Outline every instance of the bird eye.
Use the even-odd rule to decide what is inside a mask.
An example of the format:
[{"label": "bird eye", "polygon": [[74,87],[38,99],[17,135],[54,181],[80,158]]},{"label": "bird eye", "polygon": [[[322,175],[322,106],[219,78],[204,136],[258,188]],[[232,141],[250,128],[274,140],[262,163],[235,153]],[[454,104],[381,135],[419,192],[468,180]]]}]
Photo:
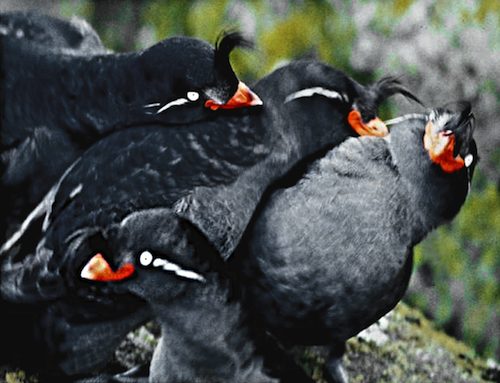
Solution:
[{"label": "bird eye", "polygon": [[139,260],[141,265],[146,266],[150,265],[153,260],[153,255],[148,251],[143,251],[140,256]]},{"label": "bird eye", "polygon": [[187,96],[188,100],[193,101],[197,101],[199,98],[199,93],[194,91],[189,91],[188,93],[187,91]]}]

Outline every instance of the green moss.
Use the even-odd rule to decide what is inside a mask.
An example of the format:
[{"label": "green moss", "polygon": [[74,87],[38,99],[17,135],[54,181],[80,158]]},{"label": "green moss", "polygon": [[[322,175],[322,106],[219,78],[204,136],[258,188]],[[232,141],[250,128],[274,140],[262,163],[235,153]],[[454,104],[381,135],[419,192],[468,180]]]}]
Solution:
[{"label": "green moss", "polygon": [[147,6],[143,9],[142,19],[145,24],[152,26],[156,34],[156,38],[159,40],[174,35],[184,35],[188,33],[187,28],[187,23],[186,19],[192,4],[190,1],[179,2],[177,1],[167,2],[159,0],[154,0],[149,2]]},{"label": "green moss", "polygon": [[60,8],[61,16],[65,18],[70,18],[75,15],[77,15],[85,19],[89,19],[94,11],[94,5],[92,1],[88,0],[64,0],[60,2]]},{"label": "green moss", "polygon": [[[444,382],[463,383],[486,382],[486,378],[497,376],[498,370],[491,370],[484,361],[476,357],[475,352],[463,343],[456,340],[437,330],[433,324],[418,311],[404,304],[400,303],[387,317],[388,325],[381,329],[390,339],[381,345],[368,341],[363,337],[355,337],[348,341],[344,364],[351,382],[406,383],[427,383]],[[323,375],[323,364],[328,352],[327,348],[317,347],[295,351],[297,359],[308,373],[309,372],[318,383],[325,383]]]},{"label": "green moss", "polygon": [[383,2],[378,2],[377,5],[375,16],[371,21],[370,25],[373,30],[384,36],[391,36],[398,21],[407,11],[414,2],[411,0],[397,0],[392,2],[387,1]]},{"label": "green moss", "polygon": [[483,0],[479,1],[479,5],[476,11],[475,15],[477,22],[484,23],[488,16],[492,15],[497,18],[498,21],[500,21],[500,3],[496,0]]},{"label": "green moss", "polygon": [[314,17],[310,12],[310,8],[305,8],[294,11],[281,20],[277,20],[273,27],[263,32],[260,37],[260,45],[264,56],[269,58],[267,65],[266,72],[270,71],[280,60],[295,58],[304,54],[313,47],[318,38],[318,25],[313,21]]},{"label": "green moss", "polygon": [[[365,358],[380,358],[381,363],[369,362],[369,368],[366,372],[372,381],[391,382],[423,382],[450,381],[459,382],[461,376],[465,376],[465,381],[482,381],[481,375],[487,368],[484,362],[475,358],[474,352],[464,344],[439,331],[419,312],[403,304],[399,304],[392,315],[387,331],[391,340],[380,347],[357,338],[349,340],[349,351],[355,355],[361,354]],[[442,370],[444,366],[449,366],[448,371]],[[447,380],[449,376],[457,380]],[[356,368],[351,363],[351,368]],[[438,378],[440,373],[443,378]]]},{"label": "green moss", "polygon": [[301,349],[296,349],[294,354],[298,362],[309,375],[317,382],[324,383],[323,376],[323,367],[325,363],[326,357],[324,350],[317,348],[312,347],[303,350]]},{"label": "green moss", "polygon": [[[378,328],[386,335],[388,340],[381,344],[377,344],[360,336],[348,340],[344,364],[352,382],[404,383],[433,383],[438,382],[471,383],[493,381],[500,372],[497,368],[488,367],[486,362],[476,356],[475,352],[463,343],[456,340],[441,332],[417,310],[401,303],[383,320],[388,324]],[[145,352],[151,357],[149,347],[145,350],[144,344],[149,343],[152,332],[158,331],[150,324],[127,336],[130,347],[122,347],[122,351],[127,353],[125,363],[119,359],[119,363],[128,367],[147,362],[143,357]],[[324,364],[329,351],[324,347],[296,348],[293,353],[297,360],[317,383],[326,383],[323,374]],[[11,370],[5,373],[6,383],[37,383],[36,377],[29,376],[22,370]],[[135,336],[138,342],[130,341]],[[136,351],[142,347],[142,352]],[[144,333],[148,334],[145,340]]]},{"label": "green moss", "polygon": [[412,0],[396,0],[394,1],[393,12],[394,16],[399,17],[403,16],[408,10],[410,8],[414,1]]},{"label": "green moss", "polygon": [[351,74],[353,74],[350,64],[352,49],[357,33],[356,27],[352,19],[346,13],[341,10],[331,11],[331,13],[326,21],[324,35],[327,38],[322,40],[321,47],[321,58],[332,65],[345,71]]},{"label": "green moss", "polygon": [[229,29],[235,25],[228,25],[225,20],[226,20],[227,0],[220,0],[218,1],[201,1],[196,3],[196,5],[190,8],[186,18],[188,34],[211,41],[215,41],[216,38],[222,30]]},{"label": "green moss", "polygon": [[7,372],[5,375],[5,379],[6,383],[37,383],[38,381],[37,377],[27,375],[25,371],[19,370],[15,370],[17,371]]}]

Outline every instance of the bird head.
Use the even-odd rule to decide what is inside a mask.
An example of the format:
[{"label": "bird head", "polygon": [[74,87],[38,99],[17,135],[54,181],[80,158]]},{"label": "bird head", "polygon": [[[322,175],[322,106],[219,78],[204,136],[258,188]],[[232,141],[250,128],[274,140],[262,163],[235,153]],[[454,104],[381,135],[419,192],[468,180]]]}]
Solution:
[{"label": "bird head", "polygon": [[[87,238],[86,243],[79,245],[79,256],[84,262],[80,268],[80,279],[92,283],[110,282],[114,283],[127,282],[125,286],[128,291],[147,300],[160,299],[165,296],[163,291],[159,286],[169,284],[164,275],[171,275],[172,283],[167,294],[172,295],[180,287],[175,285],[175,281],[183,280],[194,283],[205,283],[204,275],[205,267],[204,262],[193,264],[193,252],[191,240],[186,237],[189,231],[170,209],[162,208],[142,209],[127,216],[118,224],[106,230],[105,241],[100,233],[100,241],[93,238]],[[156,290],[159,296],[152,296]]]},{"label": "bird head", "polygon": [[264,109],[277,111],[283,120],[291,121],[287,124],[301,130],[301,134],[309,134],[308,141],[313,142],[318,139],[324,142],[335,145],[350,136],[366,135],[383,136],[389,134],[386,126],[376,115],[378,106],[389,96],[399,93],[418,101],[416,97],[395,79],[391,78],[385,78],[370,86],[366,87],[360,85],[344,73],[320,62],[309,60],[301,60],[290,63],[275,71],[257,83],[254,87],[264,101]]},{"label": "bird head", "polygon": [[434,227],[452,218],[458,213],[468,194],[474,170],[478,160],[477,147],[472,135],[474,130],[474,117],[472,113],[470,104],[465,102],[458,102],[437,108],[426,114],[405,116],[386,123],[392,127],[388,142],[391,149],[393,161],[401,176],[408,181],[410,197],[414,199],[414,204],[429,223],[427,226]]},{"label": "bird head", "polygon": [[232,32],[230,33],[222,33],[216,41],[214,54],[215,84],[205,88],[204,92],[207,97],[204,105],[212,110],[223,109],[231,109],[262,105],[260,98],[252,91],[242,81],[238,80],[231,66],[229,58],[230,54],[235,47],[245,47],[249,48],[253,45],[238,32]]},{"label": "bird head", "polygon": [[323,63],[312,60],[298,60],[287,64],[277,69],[256,83],[253,87],[262,99],[264,103],[262,117],[264,126],[272,126],[272,133],[279,136],[278,141],[287,146],[289,152],[299,152],[301,157],[313,148],[323,148],[328,145],[336,145],[349,136],[355,134],[345,122],[349,103],[349,95],[355,92],[352,84],[343,73]]},{"label": "bird head", "polygon": [[262,101],[251,89],[238,79],[231,66],[229,56],[233,49],[237,47],[249,47],[250,43],[237,32],[222,33],[214,47],[201,40],[185,37],[176,37],[165,40],[148,49],[141,54],[140,60],[146,83],[150,86],[146,89],[148,101],[143,106],[145,114],[154,116],[160,121],[179,123],[196,121],[208,117],[214,110],[244,108],[261,105]]},{"label": "bird head", "polygon": [[465,167],[469,168],[477,162],[477,150],[472,136],[474,128],[474,116],[471,111],[471,105],[465,101],[453,104],[448,104],[447,106],[433,110],[429,115],[428,121],[425,128],[425,132],[423,140],[425,149],[428,153],[430,160],[434,163],[441,167],[444,172],[451,173],[458,171]]},{"label": "bird head", "polygon": [[397,78],[389,76],[381,79],[375,83],[366,87],[356,83],[357,93],[348,116],[348,121],[351,126],[360,136],[365,135],[377,136],[381,137],[385,136],[389,133],[387,127],[384,123],[377,115],[378,108],[386,99],[395,94],[400,94],[422,105],[420,100],[405,87],[401,83]]}]

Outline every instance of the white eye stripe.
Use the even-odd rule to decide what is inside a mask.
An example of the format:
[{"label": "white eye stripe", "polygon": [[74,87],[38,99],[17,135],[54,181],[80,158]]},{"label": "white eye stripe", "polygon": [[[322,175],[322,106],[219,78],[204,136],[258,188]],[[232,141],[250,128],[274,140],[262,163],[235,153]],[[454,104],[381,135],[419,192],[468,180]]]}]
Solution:
[{"label": "white eye stripe", "polygon": [[161,267],[165,265],[166,263],[166,261],[160,258],[155,258],[153,261],[152,266],[155,267]]},{"label": "white eye stripe", "polygon": [[157,102],[156,103],[152,103],[144,105],[143,107],[146,108],[157,107],[161,105],[161,103]]},{"label": "white eye stripe", "polygon": [[157,268],[161,268],[165,271],[172,272],[178,276],[184,278],[194,280],[201,282],[205,282],[205,278],[201,275],[195,272],[190,270],[186,270],[182,268],[178,265],[167,260],[160,258],[154,258],[151,252],[147,251],[143,251],[139,257],[139,261],[142,266],[151,266]]},{"label": "white eye stripe", "polygon": [[162,113],[163,112],[173,106],[176,106],[185,104],[189,102],[186,98],[181,98],[174,100],[166,104],[157,111],[156,114]]},{"label": "white eye stripe", "polygon": [[333,90],[326,89],[321,87],[313,87],[311,88],[306,88],[290,94],[285,99],[284,103],[287,103],[295,99],[307,97],[311,97],[315,95],[321,95],[331,99],[338,99],[344,102],[349,102],[348,96],[344,93],[341,94]]},{"label": "white eye stripe", "polygon": [[[185,104],[189,102],[193,102],[198,100],[200,96],[198,92],[192,91],[188,92],[187,93],[187,98],[180,98],[167,103],[159,109],[157,110],[156,114],[159,114],[170,108],[174,106],[177,106]],[[161,103],[155,102],[156,103],[152,103],[144,105],[143,108],[147,109],[148,108],[158,107],[162,104]]]},{"label": "white eye stripe", "polygon": [[198,100],[199,98],[199,93],[194,91],[189,91],[188,93],[187,91],[187,96],[188,100],[193,102]]},{"label": "white eye stripe", "polygon": [[205,278],[198,274],[192,271],[184,270],[180,269],[182,270],[174,271],[177,276],[182,277],[189,279],[196,280],[201,282],[205,282]]}]

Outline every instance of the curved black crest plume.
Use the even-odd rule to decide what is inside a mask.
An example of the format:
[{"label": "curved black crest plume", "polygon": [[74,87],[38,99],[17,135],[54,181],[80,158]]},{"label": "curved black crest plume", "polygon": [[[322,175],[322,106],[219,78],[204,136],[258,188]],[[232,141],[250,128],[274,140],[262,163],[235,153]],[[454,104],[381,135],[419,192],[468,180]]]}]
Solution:
[{"label": "curved black crest plume", "polygon": [[229,56],[233,49],[237,47],[249,48],[253,48],[253,43],[249,40],[244,37],[239,31],[224,31],[216,38],[215,49],[215,65],[221,67],[226,66],[226,65],[230,66],[229,60]]},{"label": "curved black crest plume", "polygon": [[375,95],[375,104],[378,106],[384,101],[391,96],[396,94],[400,94],[418,103],[423,106],[423,104],[420,99],[402,84],[398,77],[391,76],[387,76],[382,78],[372,85],[370,89]]}]

